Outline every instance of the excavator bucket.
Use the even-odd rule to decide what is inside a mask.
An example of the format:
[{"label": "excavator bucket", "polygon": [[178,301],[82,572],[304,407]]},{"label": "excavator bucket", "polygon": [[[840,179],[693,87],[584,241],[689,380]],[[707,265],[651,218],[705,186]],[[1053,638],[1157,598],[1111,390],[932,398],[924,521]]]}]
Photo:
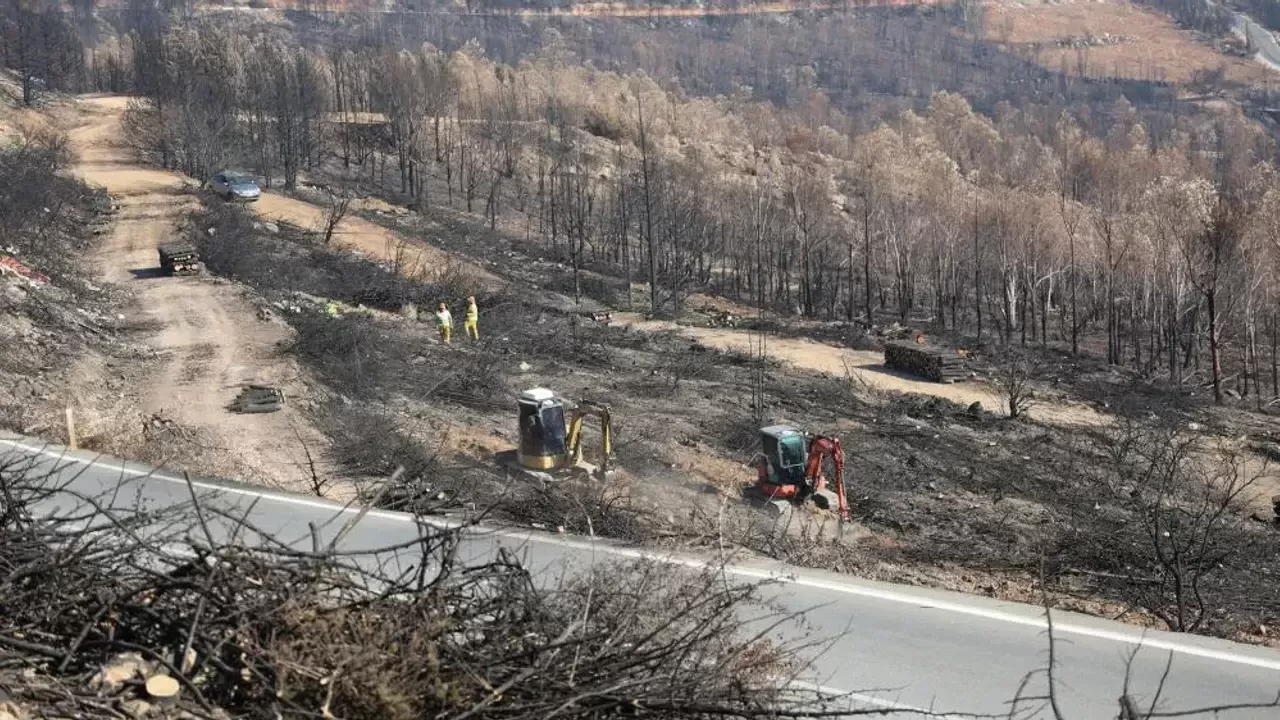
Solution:
[{"label": "excavator bucket", "polygon": [[[608,406],[598,402],[584,399],[579,401],[571,411],[571,420],[567,437],[567,443],[572,459],[571,468],[598,480],[607,479],[613,473],[610,463],[613,453],[613,446],[611,412]],[[598,417],[600,424],[600,465],[595,465],[584,460],[583,455],[583,429],[584,419],[589,416]]]}]

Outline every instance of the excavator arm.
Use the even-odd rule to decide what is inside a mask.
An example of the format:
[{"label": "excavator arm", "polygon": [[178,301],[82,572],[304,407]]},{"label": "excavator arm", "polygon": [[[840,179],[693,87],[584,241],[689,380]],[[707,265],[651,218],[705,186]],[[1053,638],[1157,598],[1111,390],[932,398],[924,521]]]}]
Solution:
[{"label": "excavator arm", "polygon": [[840,516],[843,520],[849,520],[850,516],[843,483],[844,477],[844,456],[839,438],[831,436],[819,435],[813,437],[810,443],[805,477],[811,488],[816,489],[822,473],[822,465],[824,457],[831,457],[833,464],[834,476],[833,480],[837,497]]},{"label": "excavator arm", "polygon": [[582,429],[585,416],[594,416],[600,418],[602,442],[600,473],[602,477],[609,472],[609,461],[613,453],[612,441],[611,415],[609,406],[594,401],[582,400],[572,409],[566,436],[566,446],[573,463],[578,465],[582,460]]}]

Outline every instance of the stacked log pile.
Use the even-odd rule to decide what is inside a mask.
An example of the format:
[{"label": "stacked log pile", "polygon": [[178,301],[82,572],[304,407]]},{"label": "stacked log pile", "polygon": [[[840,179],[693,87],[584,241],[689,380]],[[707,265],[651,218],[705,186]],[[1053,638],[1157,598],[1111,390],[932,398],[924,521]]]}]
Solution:
[{"label": "stacked log pile", "polygon": [[957,352],[904,341],[888,342],[885,347],[885,365],[890,368],[915,375],[936,382],[951,383],[968,378],[968,372],[963,359]]}]

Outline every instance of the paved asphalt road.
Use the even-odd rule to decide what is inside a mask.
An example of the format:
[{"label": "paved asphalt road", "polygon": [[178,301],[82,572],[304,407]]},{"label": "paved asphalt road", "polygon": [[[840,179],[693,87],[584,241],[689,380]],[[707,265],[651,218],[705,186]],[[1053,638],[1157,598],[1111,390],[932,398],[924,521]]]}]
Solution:
[{"label": "paved asphalt road", "polygon": [[[727,572],[738,580],[780,579],[766,591],[791,610],[804,610],[815,635],[834,640],[818,661],[819,675],[808,679],[823,687],[859,693],[850,697],[862,707],[928,708],[953,713],[1003,713],[1025,675],[1046,663],[1046,641],[1042,613],[1035,607],[958,594],[870,582],[836,574],[755,562],[732,564]],[[1171,657],[1162,706],[1170,710],[1234,703],[1271,703],[1280,691],[1280,653],[1212,639],[1149,631],[1080,615],[1055,613],[1061,703],[1068,720],[1114,718],[1128,655],[1141,644],[1133,663],[1132,691],[1149,697]],[[104,504],[120,512],[188,505],[192,494],[182,478],[141,465],[52,446],[17,436],[0,434],[0,464],[21,463],[29,477],[53,475],[79,495],[111,499]],[[246,514],[254,527],[305,548],[312,546],[308,522],[315,525],[321,538],[331,538],[357,511],[313,498],[253,488],[220,480],[199,479],[193,482],[204,504]],[[659,554],[607,542],[512,529],[468,531],[462,547],[463,560],[490,558],[499,546],[518,550],[541,577],[553,578],[565,571],[584,571],[594,564],[651,556],[689,567],[705,566],[705,560],[691,555]],[[417,536],[417,521],[405,514],[371,510],[351,529],[342,546],[351,551],[380,549]],[[1277,720],[1280,708],[1235,711],[1221,717]],[[68,495],[39,509],[47,515],[67,510],[75,501]],[[1043,692],[1043,679],[1035,679],[1028,694]]]},{"label": "paved asphalt road", "polygon": [[1257,54],[1257,58],[1274,69],[1280,70],[1280,45],[1272,33],[1243,13],[1233,13],[1234,25],[1233,30],[1236,35],[1249,42]]}]

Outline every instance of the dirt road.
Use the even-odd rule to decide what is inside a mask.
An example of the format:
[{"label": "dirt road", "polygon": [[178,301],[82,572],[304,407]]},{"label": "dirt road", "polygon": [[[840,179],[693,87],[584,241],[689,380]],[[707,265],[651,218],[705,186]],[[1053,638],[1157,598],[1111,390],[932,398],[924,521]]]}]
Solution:
[{"label": "dirt road", "polygon": [[[159,414],[192,431],[206,449],[199,462],[199,470],[238,477],[255,484],[306,491],[310,489],[303,440],[319,460],[326,442],[294,405],[272,414],[238,415],[226,409],[244,383],[263,383],[282,387],[288,396],[301,391],[298,368],[277,349],[289,336],[287,326],[259,320],[255,308],[230,285],[208,278],[170,278],[157,275],[157,245],[175,235],[177,221],[184,209],[196,205],[187,182],[179,174],[141,167],[131,159],[120,144],[120,119],[128,98],[88,97],[80,105],[79,126],[72,131],[72,142],[81,159],[75,171],[88,182],[105,186],[121,207],[115,227],[97,258],[104,280],[133,287],[147,319],[160,329],[148,340],[164,359],[140,391],[139,409],[144,416]],[[171,464],[181,468],[184,459],[176,457]]]},{"label": "dirt road", "polygon": [[[338,224],[334,234],[334,242],[359,252],[365,256],[395,263],[409,276],[421,274],[425,277],[432,277],[451,264],[459,265],[485,288],[494,289],[503,286],[503,281],[478,265],[426,244],[418,242],[354,215],[348,215]],[[270,192],[263,192],[254,208],[263,219],[284,221],[303,228],[318,229],[325,227],[326,209],[304,201]]]},{"label": "dirt road", "polygon": [[[981,382],[967,382],[952,384],[934,383],[885,368],[882,353],[841,348],[807,339],[770,336],[766,341],[766,352],[770,357],[803,369],[848,377],[854,382],[876,389],[916,393],[943,398],[966,405],[979,401],[988,410],[999,411],[1003,403],[996,388]],[[727,329],[694,327],[661,321],[647,320],[635,313],[615,313],[612,322],[650,331],[672,330],[714,349],[751,352],[751,337],[746,331]],[[1106,424],[1109,419],[1086,405],[1075,403],[1052,403],[1032,406],[1028,411],[1029,416],[1047,423],[1092,426]]]}]

